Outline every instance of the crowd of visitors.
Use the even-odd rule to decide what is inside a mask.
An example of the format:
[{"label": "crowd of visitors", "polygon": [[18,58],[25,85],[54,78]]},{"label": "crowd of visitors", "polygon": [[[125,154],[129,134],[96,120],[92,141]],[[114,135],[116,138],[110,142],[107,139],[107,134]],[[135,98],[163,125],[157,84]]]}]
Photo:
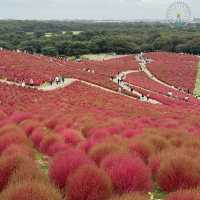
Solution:
[{"label": "crowd of visitors", "polygon": [[49,82],[51,86],[52,85],[55,83],[57,85],[62,84],[66,81],[65,80],[64,76],[56,76],[55,79],[51,79]]}]

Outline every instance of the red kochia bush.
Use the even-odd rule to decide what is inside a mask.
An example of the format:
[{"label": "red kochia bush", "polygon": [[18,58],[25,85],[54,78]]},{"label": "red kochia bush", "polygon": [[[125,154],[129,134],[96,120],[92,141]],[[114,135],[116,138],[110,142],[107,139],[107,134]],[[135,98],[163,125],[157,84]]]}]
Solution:
[{"label": "red kochia bush", "polygon": [[153,145],[156,152],[160,152],[168,148],[169,148],[170,144],[169,145],[169,141],[168,141],[164,138],[158,135],[154,135],[146,134],[144,138],[144,140],[145,140]]},{"label": "red kochia bush", "polygon": [[149,200],[149,196],[144,194],[136,193],[126,193],[128,194],[124,194],[119,196],[114,196],[109,199],[110,200]]},{"label": "red kochia bush", "polygon": [[40,144],[40,151],[44,153],[47,153],[49,148],[52,147],[50,146],[60,141],[61,142],[62,140],[60,139],[62,138],[56,135],[46,135],[42,140]]},{"label": "red kochia bush", "polygon": [[152,175],[156,177],[159,169],[160,168],[161,158],[162,160],[161,155],[162,154],[157,154],[153,155],[153,156],[149,158],[148,165],[152,172]]},{"label": "red kochia bush", "polygon": [[85,165],[81,167],[71,175],[69,177],[67,183],[67,196],[69,200],[86,200],[84,199],[91,200],[104,200],[110,197],[110,196],[112,192],[112,184],[110,179],[104,171],[92,165]]},{"label": "red kochia bush", "polygon": [[25,135],[16,133],[8,133],[10,134],[6,134],[2,136],[0,136],[0,153],[1,153],[9,146],[15,144],[31,145],[30,144],[28,140]]},{"label": "red kochia bush", "polygon": [[131,153],[136,154],[146,163],[147,163],[149,158],[154,152],[154,146],[149,142],[145,140],[143,140],[139,139],[141,140],[137,140],[130,142],[129,147]]},{"label": "red kochia bush", "polygon": [[91,159],[98,165],[100,165],[101,161],[109,154],[114,153],[126,153],[129,151],[126,148],[121,145],[112,143],[99,143],[101,144],[97,144],[93,146],[90,150],[88,154]]},{"label": "red kochia bush", "polygon": [[30,119],[26,119],[28,120],[24,120],[24,121],[20,123],[20,125],[24,130],[27,136],[30,136],[32,134],[33,130],[39,127],[41,127],[41,125],[38,121]]},{"label": "red kochia bush", "polygon": [[103,160],[101,165],[103,169],[105,169],[109,176],[111,177],[115,190],[120,193],[126,192],[143,191],[151,191],[152,187],[151,172],[150,170],[139,157],[134,157],[129,155],[117,154],[112,154],[108,156]]},{"label": "red kochia bush", "polygon": [[180,153],[175,155],[167,156],[161,163],[160,168],[158,172],[157,181],[159,185],[164,191],[169,192],[175,191],[180,189],[184,189],[193,188],[199,186],[200,182],[200,167],[198,162],[194,159],[186,155]]},{"label": "red kochia bush", "polygon": [[34,158],[34,154],[33,150],[29,147],[25,145],[18,145],[12,144],[14,145],[11,145],[4,150],[1,156],[6,156],[4,157],[12,156],[14,154],[18,154],[27,156],[31,158]]},{"label": "red kochia bush", "polygon": [[14,183],[18,183],[24,181],[39,181],[41,183],[49,184],[49,178],[47,174],[45,174],[37,163],[33,163],[29,164],[25,163],[20,163],[15,169],[11,176],[10,176],[9,180],[9,184]]},{"label": "red kochia bush", "polygon": [[80,132],[77,131],[73,129],[64,129],[62,130],[58,133],[64,137],[64,139],[65,143],[70,144],[75,146],[80,143],[84,139]]},{"label": "red kochia bush", "polygon": [[36,128],[32,133],[30,137],[32,141],[35,146],[35,147],[39,148],[40,146],[40,144],[42,140],[45,136],[45,134],[43,130],[41,129],[43,128],[38,127],[40,128]]},{"label": "red kochia bush", "polygon": [[84,136],[86,137],[90,137],[95,135],[95,137],[101,136],[105,137],[106,136],[111,135],[108,129],[104,128],[92,128],[86,132]]},{"label": "red kochia bush", "polygon": [[44,123],[46,126],[47,127],[50,129],[54,129],[60,120],[60,116],[58,115],[51,117],[44,122]]},{"label": "red kochia bush", "polygon": [[7,125],[14,123],[7,117],[8,118],[6,118],[2,120],[0,120],[0,128]]},{"label": "red kochia bush", "polygon": [[135,136],[143,134],[143,130],[141,129],[132,129],[128,128],[130,129],[126,128],[128,129],[123,130],[121,134],[122,134],[122,136],[129,138],[135,137]]},{"label": "red kochia bush", "polygon": [[69,150],[56,154],[49,166],[49,175],[51,179],[55,184],[61,188],[62,188],[65,186],[68,176],[72,173],[78,168],[83,165],[87,164],[91,164],[92,162],[85,154],[80,151],[73,149],[69,149]]},{"label": "red kochia bush", "polygon": [[35,164],[33,160],[25,156],[23,156],[18,154],[16,155],[15,155],[7,157],[2,157],[0,160],[0,192],[8,183],[9,179],[13,173],[19,166],[23,164],[24,166],[28,167],[29,165],[33,165]]},{"label": "red kochia bush", "polygon": [[49,184],[39,183],[41,182],[35,181],[29,181],[27,182],[23,182],[14,184],[10,184],[0,195],[0,199],[9,200],[62,200],[62,197],[60,193],[54,188]]},{"label": "red kochia bush", "polygon": [[31,113],[17,112],[15,113],[13,113],[10,117],[11,121],[16,122],[14,123],[19,123],[25,120],[30,119],[32,115],[31,114]]},{"label": "red kochia bush", "polygon": [[46,155],[53,156],[57,153],[65,151],[69,149],[70,147],[70,146],[62,142],[57,142],[53,144],[48,148],[48,149],[46,153],[48,154]]},{"label": "red kochia bush", "polygon": [[4,120],[7,116],[1,109],[0,112],[0,120]]},{"label": "red kochia bush", "polygon": [[160,168],[161,164],[163,161],[173,157],[181,155],[185,155],[190,157],[194,159],[198,159],[199,155],[199,151],[198,149],[180,148],[177,149],[177,148],[172,147],[157,154],[153,154],[149,159],[148,165],[152,171],[153,175],[156,177]]},{"label": "red kochia bush", "polygon": [[194,190],[183,190],[175,192],[169,194],[165,199],[166,200],[200,200],[200,194],[199,190],[198,192]]},{"label": "red kochia bush", "polygon": [[126,147],[127,145],[127,140],[121,137],[122,136],[114,135],[110,135],[106,136],[98,135],[95,134],[90,137],[90,138],[86,140],[86,142],[82,144],[82,147],[80,144],[80,148],[84,149],[85,152],[87,152],[94,146],[98,144],[105,143],[105,144],[107,143],[111,144],[110,143],[118,145],[122,147]]},{"label": "red kochia bush", "polygon": [[5,125],[0,128],[0,136],[1,136],[8,133],[16,133],[20,134],[23,133],[24,134],[23,128],[22,130],[19,126],[16,126],[18,125],[11,123],[9,123]]}]

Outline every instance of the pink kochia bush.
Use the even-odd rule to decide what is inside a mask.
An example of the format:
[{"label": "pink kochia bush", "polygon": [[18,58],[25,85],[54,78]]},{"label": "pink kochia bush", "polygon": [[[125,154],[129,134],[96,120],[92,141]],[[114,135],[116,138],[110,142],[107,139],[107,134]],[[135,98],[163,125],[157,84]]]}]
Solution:
[{"label": "pink kochia bush", "polygon": [[64,129],[60,131],[59,134],[63,136],[65,143],[70,144],[75,146],[80,143],[84,139],[80,132],[77,131],[73,129]]},{"label": "pink kochia bush", "polygon": [[17,112],[15,113],[14,113],[10,116],[10,120],[16,123],[19,123],[23,121],[31,118],[31,113]]},{"label": "pink kochia bush", "polygon": [[22,121],[20,124],[20,125],[23,129],[28,137],[29,136],[30,136],[35,129],[41,126],[41,125],[38,121],[30,119],[29,119]]},{"label": "pink kochia bush", "polygon": [[101,166],[107,173],[111,178],[114,188],[118,193],[128,192],[141,191],[149,192],[152,188],[151,172],[150,170],[139,157],[129,156],[131,155],[125,154],[111,154],[106,157],[102,162]]},{"label": "pink kochia bush", "polygon": [[102,160],[107,156],[112,153],[112,154],[115,153],[127,153],[128,151],[124,146],[117,144],[106,142],[108,143],[103,143],[97,144],[92,147],[88,153],[89,157],[99,166]]},{"label": "pink kochia bush", "polygon": [[11,145],[15,144],[24,145],[30,145],[29,141],[28,140],[24,134],[23,135],[23,131],[22,134],[16,133],[9,133],[8,135],[8,133],[1,136],[0,137],[0,154],[8,147]]},{"label": "pink kochia bush", "polygon": [[52,135],[50,134],[51,135],[46,135],[42,140],[40,144],[40,150],[42,153],[46,153],[46,154],[48,153],[48,149],[54,144],[60,141],[61,141],[61,137],[60,137],[56,135]]},{"label": "pink kochia bush", "polygon": [[21,133],[25,134],[24,133],[23,129],[22,129],[18,126],[17,125],[12,123],[13,122],[9,122],[9,123],[4,125],[1,127],[0,128],[0,136],[4,135],[5,134],[14,133],[23,134]]},{"label": "pink kochia bush", "polygon": [[34,154],[33,149],[25,145],[16,145],[14,144],[9,146],[3,151],[1,156],[3,157],[6,156],[4,157],[12,156],[14,154],[18,154],[27,156],[31,158],[34,158]]},{"label": "pink kochia bush", "polygon": [[134,154],[138,155],[145,163],[148,163],[149,158],[154,152],[154,147],[150,142],[143,140],[139,139],[141,140],[138,140],[130,142],[129,147],[131,153]]},{"label": "pink kochia bush", "polygon": [[62,142],[58,142],[54,143],[48,148],[47,155],[52,156],[53,156],[58,153],[61,152],[68,150],[70,147],[70,146]]},{"label": "pink kochia bush", "polygon": [[105,172],[101,169],[100,169],[93,165],[85,165],[76,170],[73,174],[69,176],[66,189],[68,200],[105,200],[109,198],[111,196],[112,192],[112,185],[111,180]]},{"label": "pink kochia bush", "polygon": [[157,180],[158,184],[161,188],[163,190],[167,192],[172,192],[181,189],[186,189],[198,187],[200,184],[200,168],[199,163],[196,159],[180,153],[176,153],[178,154],[171,155],[166,157],[161,163],[160,168],[158,172]]},{"label": "pink kochia bush", "polygon": [[49,166],[49,176],[52,181],[58,186],[61,188],[62,188],[65,186],[68,176],[81,166],[87,164],[93,164],[93,163],[87,156],[87,155],[82,152],[78,150],[72,148],[68,150],[57,154],[55,156],[51,162]]},{"label": "pink kochia bush", "polygon": [[40,144],[42,140],[45,136],[45,134],[42,128],[39,127],[35,129],[30,136],[31,139],[36,148],[38,148],[39,150]]},{"label": "pink kochia bush", "polygon": [[0,112],[0,121],[5,119],[7,116],[1,109]]},{"label": "pink kochia bush", "polygon": [[141,129],[134,129],[128,128],[122,131],[122,136],[127,137],[125,138],[130,138],[134,137],[143,133],[143,130]]},{"label": "pink kochia bush", "polygon": [[171,193],[167,196],[165,200],[200,200],[200,191],[192,190],[182,190],[175,192]]}]

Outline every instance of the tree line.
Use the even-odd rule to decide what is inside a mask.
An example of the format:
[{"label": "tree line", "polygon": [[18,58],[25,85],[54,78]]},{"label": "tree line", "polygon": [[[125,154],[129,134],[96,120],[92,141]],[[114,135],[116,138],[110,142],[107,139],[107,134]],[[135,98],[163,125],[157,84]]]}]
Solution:
[{"label": "tree line", "polygon": [[76,56],[93,53],[109,53],[114,52],[117,54],[124,54],[137,53],[143,51],[158,51],[181,52],[196,54],[200,54],[200,24],[192,24],[181,27],[174,27],[167,24],[157,23],[148,23],[140,22],[136,23],[124,22],[104,22],[82,21],[36,21],[4,20],[0,20],[0,47],[12,50],[17,49],[23,50],[28,52],[53,56]]}]

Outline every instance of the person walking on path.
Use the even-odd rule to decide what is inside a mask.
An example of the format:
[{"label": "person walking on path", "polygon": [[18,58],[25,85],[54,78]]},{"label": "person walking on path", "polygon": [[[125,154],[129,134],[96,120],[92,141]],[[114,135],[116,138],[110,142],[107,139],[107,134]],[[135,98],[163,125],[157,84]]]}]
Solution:
[{"label": "person walking on path", "polygon": [[120,93],[122,92],[122,88],[120,86],[118,89],[119,94]]},{"label": "person walking on path", "polygon": [[148,93],[147,95],[147,101],[151,100],[150,99],[150,95]]},{"label": "person walking on path", "polygon": [[24,79],[22,82],[22,87],[25,87],[26,85]]},{"label": "person walking on path", "polygon": [[65,80],[64,76],[61,77],[63,84],[65,81]]},{"label": "person walking on path", "polygon": [[32,88],[34,86],[34,82],[33,79],[30,79],[30,83],[29,83]]},{"label": "person walking on path", "polygon": [[183,99],[187,102],[189,102],[189,97],[187,96]]},{"label": "person walking on path", "polygon": [[55,80],[56,84],[58,85],[60,81],[59,77],[56,77]]},{"label": "person walking on path", "polygon": [[51,77],[49,82],[52,87],[53,84],[53,79]]},{"label": "person walking on path", "polygon": [[120,85],[120,78],[118,78],[118,85]]}]

